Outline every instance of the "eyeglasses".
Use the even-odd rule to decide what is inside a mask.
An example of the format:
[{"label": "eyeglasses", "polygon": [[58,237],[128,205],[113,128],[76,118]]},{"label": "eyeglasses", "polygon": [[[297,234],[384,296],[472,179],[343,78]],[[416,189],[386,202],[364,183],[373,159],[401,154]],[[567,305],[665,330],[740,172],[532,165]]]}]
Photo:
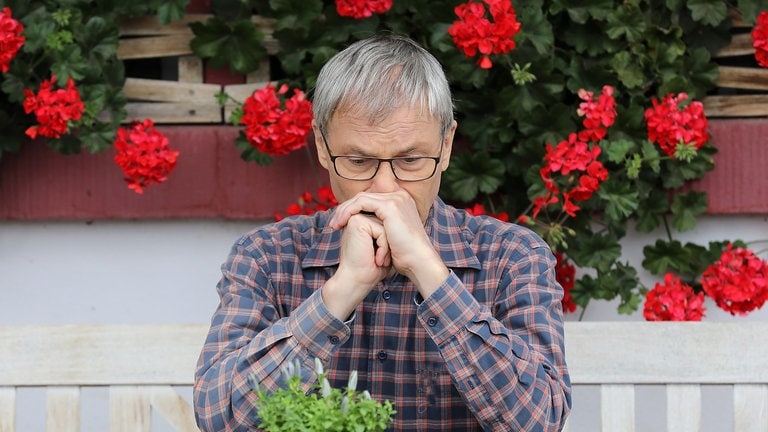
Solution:
[{"label": "eyeglasses", "polygon": [[371,157],[342,155],[338,156],[332,155],[324,131],[320,132],[337,175],[348,180],[363,181],[371,180],[375,177],[382,162],[388,162],[396,178],[401,181],[408,182],[414,182],[426,180],[432,177],[435,173],[442,154],[442,145],[439,157],[421,157],[375,158]]}]

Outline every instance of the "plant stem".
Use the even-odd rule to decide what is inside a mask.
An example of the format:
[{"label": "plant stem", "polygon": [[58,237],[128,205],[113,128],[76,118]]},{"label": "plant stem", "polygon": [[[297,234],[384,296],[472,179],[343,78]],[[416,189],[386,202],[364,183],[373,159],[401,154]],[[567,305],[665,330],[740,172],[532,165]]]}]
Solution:
[{"label": "plant stem", "polygon": [[664,216],[662,216],[662,222],[663,220],[665,230],[669,241],[673,241],[673,237],[669,226],[669,223],[666,217]]},{"label": "plant stem", "polygon": [[582,321],[584,317],[586,310],[590,302],[589,300],[586,305],[582,308],[581,312],[579,315],[578,321]]}]

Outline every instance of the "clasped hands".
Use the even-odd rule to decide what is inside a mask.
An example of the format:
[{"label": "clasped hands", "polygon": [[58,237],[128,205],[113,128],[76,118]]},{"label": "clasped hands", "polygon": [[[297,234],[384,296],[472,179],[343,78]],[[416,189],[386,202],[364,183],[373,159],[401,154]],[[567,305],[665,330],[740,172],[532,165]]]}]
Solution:
[{"label": "clasped hands", "polygon": [[434,248],[424,228],[424,222],[420,216],[414,201],[407,192],[401,190],[390,193],[377,193],[361,192],[338,206],[329,222],[331,228],[342,231],[339,267],[333,277],[329,279],[323,289],[323,300],[332,314],[343,320],[350,316],[357,306],[381,280],[397,272],[409,278],[415,284],[423,299],[429,297],[447,278],[449,271]]}]

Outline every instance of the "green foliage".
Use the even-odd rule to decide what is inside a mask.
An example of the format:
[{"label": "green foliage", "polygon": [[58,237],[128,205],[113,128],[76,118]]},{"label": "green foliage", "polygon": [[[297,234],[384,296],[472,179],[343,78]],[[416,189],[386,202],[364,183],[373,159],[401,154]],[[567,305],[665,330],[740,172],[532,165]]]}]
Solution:
[{"label": "green foliage", "polygon": [[270,393],[257,385],[254,390],[258,397],[256,404],[260,423],[259,427],[268,432],[381,432],[387,429],[395,412],[390,401],[379,402],[372,399],[367,391],[360,392],[356,391],[357,381],[357,371],[352,371],[346,389],[332,388],[324,374],[320,362],[316,359],[316,369],[317,381],[312,385],[309,393],[305,392],[301,379],[301,366],[297,360],[282,370],[285,386]]},{"label": "green foliage", "polygon": [[[570,0],[538,0],[514,3],[522,29],[515,39],[517,48],[507,54],[492,56],[494,67],[485,71],[457,50],[446,30],[457,19],[452,10],[461,0],[394,2],[391,11],[360,20],[338,16],[332,0],[270,0],[269,5],[251,0],[253,11],[276,21],[274,36],[282,50],[276,58],[282,74],[274,78],[310,90],[323,62],[350,43],[381,31],[407,35],[436,55],[445,68],[455,97],[458,139],[450,167],[443,175],[441,195],[455,206],[468,206],[478,201],[497,212],[504,211],[513,216],[527,214],[532,199],[545,189],[539,174],[546,144],[554,145],[579,129],[581,121],[577,114],[579,88],[598,93],[605,84],[614,87],[618,116],[602,146],[601,160],[610,173],[597,194],[583,204],[577,217],[564,217],[556,207],[544,212],[529,224],[557,251],[565,252],[588,275],[576,282],[575,295],[579,304],[586,305],[590,299],[621,299],[620,312],[634,312],[645,292],[633,267],[621,262],[621,241],[631,226],[647,234],[664,227],[665,242],[673,243],[673,232],[693,229],[697,218],[706,210],[706,194],[682,189],[690,181],[702,178],[712,168],[716,142],[697,151],[681,145],[674,159],[665,156],[648,140],[643,114],[653,98],[684,91],[693,99],[700,99],[714,91],[718,68],[711,55],[730,41],[729,1],[596,0],[587,2]],[[658,275],[666,271],[691,272],[700,267],[695,247],[647,247],[644,266]],[[735,5],[749,23],[768,4],[765,0],[740,0]],[[252,159],[243,145],[243,158]]]},{"label": "green foliage", "polygon": [[242,19],[231,23],[217,17],[211,17],[204,23],[197,22],[190,25],[195,37],[191,43],[191,48],[199,57],[210,60],[211,66],[216,67],[230,66],[232,70],[242,73],[247,73],[258,68],[262,59],[265,55],[262,49],[253,49],[253,47],[262,47],[263,33],[251,23],[250,19]]},{"label": "green foliage", "polygon": [[18,151],[22,143],[26,141],[25,130],[36,123],[34,116],[23,111],[24,88],[37,93],[41,82],[55,74],[59,85],[64,84],[70,76],[75,82],[85,107],[83,118],[71,125],[70,133],[58,139],[46,139],[48,146],[62,153],[78,153],[84,148],[94,152],[111,147],[117,129],[126,116],[123,88],[125,80],[123,63],[117,57],[119,29],[118,24],[122,18],[155,14],[162,23],[183,17],[188,0],[141,0],[128,2],[113,0],[93,2],[65,0],[30,1],[26,0],[2,0],[0,7],[10,7],[14,17],[24,25],[25,44],[10,64],[10,70],[1,76],[0,110],[0,154]]}]

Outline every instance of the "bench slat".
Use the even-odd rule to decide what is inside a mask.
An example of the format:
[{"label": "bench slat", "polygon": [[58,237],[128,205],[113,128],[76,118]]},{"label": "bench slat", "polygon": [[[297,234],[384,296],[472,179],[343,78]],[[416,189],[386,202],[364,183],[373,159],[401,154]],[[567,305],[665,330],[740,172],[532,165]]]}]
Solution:
[{"label": "bench slat", "polygon": [[110,386],[109,391],[109,406],[110,412],[109,416],[110,432],[151,432],[151,413],[149,400],[139,386]]},{"label": "bench slat", "polygon": [[565,326],[566,356],[573,384],[621,384],[625,383],[646,384],[713,384],[768,383],[768,369],[765,365],[768,357],[768,322],[748,322],[567,322]]},{"label": "bench slat", "polygon": [[16,389],[12,387],[4,387],[0,386],[0,432],[15,432],[15,421],[16,399]]},{"label": "bench slat", "polygon": [[155,325],[34,325],[0,326],[0,351],[3,355],[0,364],[0,386],[52,386],[56,385],[75,386],[100,385],[190,385],[193,380],[193,372],[209,326],[203,324],[185,325],[181,324]]},{"label": "bench slat", "polygon": [[734,386],[734,431],[743,432],[768,432],[768,384],[739,384]]},{"label": "bench slat", "polygon": [[156,411],[170,424],[174,427],[176,431],[187,432],[200,432],[195,423],[193,409],[182,396],[169,386],[149,386],[144,390],[147,392],[152,408]]},{"label": "bench slat", "polygon": [[601,410],[602,432],[635,432],[635,395],[634,386],[630,384],[626,385],[610,384],[601,386]]},{"label": "bench slat", "polygon": [[80,432],[80,387],[64,386],[62,387],[51,387],[46,390],[46,432]]},{"label": "bench slat", "polygon": [[675,384],[673,385],[668,385],[666,390],[667,400],[667,431],[682,432],[699,432],[701,429],[701,389],[699,385],[693,384]]}]

